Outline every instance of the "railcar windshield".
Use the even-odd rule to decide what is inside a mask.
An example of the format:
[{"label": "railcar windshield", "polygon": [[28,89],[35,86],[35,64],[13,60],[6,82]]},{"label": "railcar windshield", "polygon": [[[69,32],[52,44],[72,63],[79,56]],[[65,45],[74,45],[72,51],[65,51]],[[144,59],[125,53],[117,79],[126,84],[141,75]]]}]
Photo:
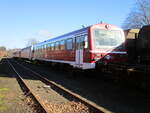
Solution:
[{"label": "railcar windshield", "polygon": [[94,44],[96,49],[101,48],[106,48],[110,47],[111,48],[119,46],[124,42],[124,37],[122,36],[121,31],[117,30],[108,30],[95,28],[93,31]]}]

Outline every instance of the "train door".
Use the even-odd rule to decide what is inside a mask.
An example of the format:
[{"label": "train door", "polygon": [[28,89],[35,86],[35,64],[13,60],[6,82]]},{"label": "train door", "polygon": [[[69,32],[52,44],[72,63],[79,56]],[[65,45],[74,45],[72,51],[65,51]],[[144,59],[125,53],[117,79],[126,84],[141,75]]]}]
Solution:
[{"label": "train door", "polygon": [[84,52],[85,40],[85,35],[80,35],[82,36],[77,36],[76,39],[76,52],[75,59],[76,65],[78,68],[82,68],[83,66],[83,60],[84,54],[83,56]]},{"label": "train door", "polygon": [[32,60],[34,56],[35,49],[32,45],[31,47],[30,54],[30,59]]}]

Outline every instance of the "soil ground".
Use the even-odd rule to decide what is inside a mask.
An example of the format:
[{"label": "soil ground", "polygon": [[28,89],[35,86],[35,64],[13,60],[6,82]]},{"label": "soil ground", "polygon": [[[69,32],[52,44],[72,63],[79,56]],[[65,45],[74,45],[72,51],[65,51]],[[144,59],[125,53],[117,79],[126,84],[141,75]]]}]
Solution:
[{"label": "soil ground", "polygon": [[2,60],[1,62],[0,60],[0,113],[34,113],[34,112],[33,108],[29,107],[25,101],[25,97],[16,79],[13,70],[11,73],[9,65],[7,65],[7,62]]}]

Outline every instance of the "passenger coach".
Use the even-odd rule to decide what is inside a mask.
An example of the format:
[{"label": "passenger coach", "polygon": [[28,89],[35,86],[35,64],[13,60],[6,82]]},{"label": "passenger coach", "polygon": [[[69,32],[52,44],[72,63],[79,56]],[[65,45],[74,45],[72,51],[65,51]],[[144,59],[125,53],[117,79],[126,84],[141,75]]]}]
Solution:
[{"label": "passenger coach", "polygon": [[[67,64],[75,68],[86,69],[93,69],[96,67],[96,63],[99,62],[106,64],[111,63],[125,62],[127,60],[126,58],[127,54],[126,50],[124,46],[125,39],[124,34],[122,29],[110,24],[95,24],[97,25],[92,25],[88,27],[80,29],[81,30],[74,31],[64,35],[54,38],[48,40],[37,44],[29,48],[32,50],[29,52],[26,51],[26,54],[30,54],[25,56],[30,56],[30,59],[34,60],[47,61],[52,63]],[[23,57],[25,57],[24,56],[20,56]]]}]

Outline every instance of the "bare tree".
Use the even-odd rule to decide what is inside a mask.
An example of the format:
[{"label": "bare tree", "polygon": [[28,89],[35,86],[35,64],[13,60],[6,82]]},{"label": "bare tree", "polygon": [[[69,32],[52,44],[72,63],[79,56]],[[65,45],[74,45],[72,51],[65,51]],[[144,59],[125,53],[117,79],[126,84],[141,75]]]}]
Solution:
[{"label": "bare tree", "polygon": [[149,25],[150,23],[150,1],[148,0],[137,0],[136,5],[137,6],[133,8],[133,9],[129,14],[125,20],[123,24],[123,28],[127,29],[136,28],[140,28],[144,25]]},{"label": "bare tree", "polygon": [[30,46],[31,46],[38,43],[40,41],[38,41],[34,38],[30,38],[32,39],[29,39],[27,43],[27,47]]}]

